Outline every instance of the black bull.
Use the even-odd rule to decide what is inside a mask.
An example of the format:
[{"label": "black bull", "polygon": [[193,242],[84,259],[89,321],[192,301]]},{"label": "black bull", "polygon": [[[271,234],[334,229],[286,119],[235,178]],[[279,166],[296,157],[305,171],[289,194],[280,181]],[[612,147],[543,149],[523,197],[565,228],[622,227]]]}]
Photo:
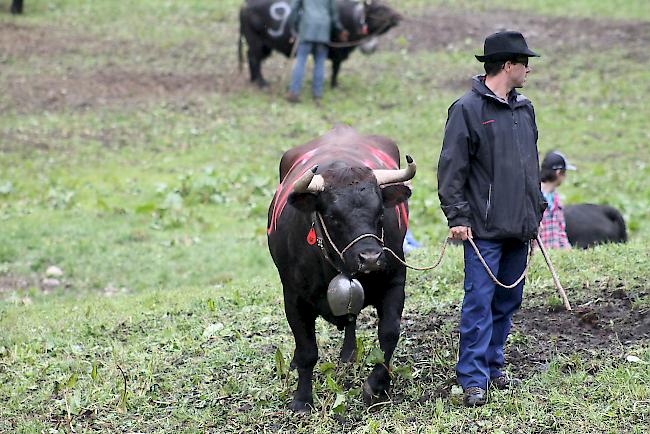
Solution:
[{"label": "black bull", "polygon": [[[334,316],[327,299],[328,284],[339,272],[357,279],[362,284],[365,297],[363,307],[370,305],[376,307],[378,318],[378,339],[384,355],[384,363],[376,364],[363,387],[364,400],[369,404],[386,396],[390,387],[388,367],[399,338],[401,317],[404,304],[405,267],[384,250],[384,246],[391,249],[403,260],[402,244],[407,227],[409,187],[403,183],[415,175],[415,163],[408,157],[409,167],[398,171],[399,151],[395,143],[386,137],[360,135],[350,127],[338,126],[324,136],[285,152],[280,164],[280,184],[269,209],[268,234],[269,249],[282,281],[286,316],[295,340],[295,348],[292,364],[298,371],[298,387],[290,407],[296,411],[307,411],[312,405],[312,375],[318,356],[314,321],[319,315],[345,332],[341,355],[343,361],[353,361],[356,350],[356,315]],[[332,242],[323,236],[318,243],[308,237],[314,227],[321,237],[324,231],[317,214],[322,217]],[[340,257],[336,252],[352,243],[351,247]],[[366,237],[354,242],[356,238],[365,234],[375,235]]]},{"label": "black bull", "polygon": [[[240,23],[239,54],[240,68],[243,61],[242,44],[242,38],[246,39],[248,46],[247,54],[251,81],[262,87],[268,84],[263,77],[261,67],[263,60],[270,56],[273,50],[279,51],[286,56],[290,56],[293,48],[291,27],[288,19],[291,11],[290,0],[247,0],[240,10]],[[336,87],[338,74],[341,64],[356,47],[355,41],[368,40],[368,50],[374,49],[375,40],[367,36],[379,36],[398,24],[401,18],[397,12],[377,0],[361,2],[350,0],[338,0],[337,5],[342,25],[349,33],[349,42],[353,46],[343,47],[331,47],[328,56],[332,63],[331,86]],[[332,42],[341,42],[333,31]]]}]

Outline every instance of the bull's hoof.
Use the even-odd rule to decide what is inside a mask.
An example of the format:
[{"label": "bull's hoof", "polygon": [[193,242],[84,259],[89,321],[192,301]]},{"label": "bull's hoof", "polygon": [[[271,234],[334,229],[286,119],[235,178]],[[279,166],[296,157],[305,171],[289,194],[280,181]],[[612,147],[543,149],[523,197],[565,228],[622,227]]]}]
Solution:
[{"label": "bull's hoof", "polygon": [[297,413],[305,414],[310,413],[313,408],[313,404],[307,401],[304,401],[294,398],[290,404],[289,406],[290,410],[291,410]]},{"label": "bull's hoof", "polygon": [[255,79],[255,84],[261,89],[263,89],[269,86],[269,84],[266,80],[262,79],[257,79],[256,81]]},{"label": "bull's hoof", "polygon": [[374,391],[368,381],[365,381],[362,387],[362,392],[364,402],[367,406],[371,406],[378,403],[389,401],[390,399],[386,391]]}]

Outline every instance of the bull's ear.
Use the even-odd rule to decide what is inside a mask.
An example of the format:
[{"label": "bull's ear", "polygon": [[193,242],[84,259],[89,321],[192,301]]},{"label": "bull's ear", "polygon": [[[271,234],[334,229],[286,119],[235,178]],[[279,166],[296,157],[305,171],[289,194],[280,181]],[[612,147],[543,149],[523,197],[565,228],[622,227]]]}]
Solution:
[{"label": "bull's ear", "polygon": [[296,208],[302,212],[309,213],[315,211],[316,207],[317,199],[317,195],[312,193],[298,193],[294,192],[289,195],[288,199],[288,203]]},{"label": "bull's ear", "polygon": [[395,184],[386,186],[381,189],[383,198],[383,206],[387,208],[393,207],[407,200],[411,195],[412,191],[409,185],[401,184]]}]

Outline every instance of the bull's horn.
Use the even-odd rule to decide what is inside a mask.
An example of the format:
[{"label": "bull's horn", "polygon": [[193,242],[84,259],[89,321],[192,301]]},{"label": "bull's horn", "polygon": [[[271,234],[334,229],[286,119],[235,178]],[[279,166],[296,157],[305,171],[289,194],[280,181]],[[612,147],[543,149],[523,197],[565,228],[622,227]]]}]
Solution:
[{"label": "bull's horn", "polygon": [[324,180],[322,176],[315,174],[318,168],[317,164],[312,169],[307,171],[302,177],[297,180],[293,187],[293,191],[297,193],[306,193],[311,192],[316,193],[324,190]]},{"label": "bull's horn", "polygon": [[416,164],[410,155],[406,155],[406,158],[408,166],[404,169],[390,170],[374,170],[373,172],[377,180],[378,185],[382,185],[389,184],[405,182],[411,179],[415,176],[416,170]]}]

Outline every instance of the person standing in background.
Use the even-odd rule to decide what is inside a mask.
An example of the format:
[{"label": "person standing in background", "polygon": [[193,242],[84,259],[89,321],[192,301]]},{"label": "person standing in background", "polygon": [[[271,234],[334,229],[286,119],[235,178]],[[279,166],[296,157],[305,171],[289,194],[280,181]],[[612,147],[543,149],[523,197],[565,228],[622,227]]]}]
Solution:
[{"label": "person standing in background", "polygon": [[327,58],[332,29],[338,33],[341,41],[347,41],[349,34],[342,26],[336,6],[336,0],[293,0],[289,20],[294,32],[298,34],[296,54],[296,59],[288,92],[287,100],[292,103],[300,102],[300,93],[304,77],[306,63],[308,56],[312,54],[314,61],[312,92],[315,103],[319,105],[323,94],[325,71],[325,62]]}]

